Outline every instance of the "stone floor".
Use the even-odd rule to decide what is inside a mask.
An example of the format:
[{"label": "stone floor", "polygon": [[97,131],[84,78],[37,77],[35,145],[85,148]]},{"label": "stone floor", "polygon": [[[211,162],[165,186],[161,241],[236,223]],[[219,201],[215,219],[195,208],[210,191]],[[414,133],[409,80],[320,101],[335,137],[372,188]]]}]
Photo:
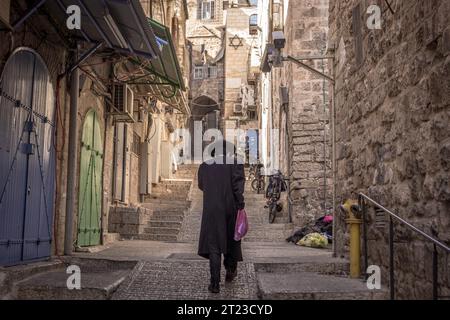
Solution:
[{"label": "stone floor", "polygon": [[221,290],[220,294],[211,294],[207,289],[209,282],[209,266],[207,261],[157,261],[156,262],[146,261],[140,262],[126,282],[122,284],[112,298],[118,300],[195,300],[228,299],[232,300],[243,299],[257,299],[257,287],[255,271],[252,263],[243,263],[239,265],[238,276],[233,283],[224,283],[224,279],[225,275],[222,269],[222,275]]},{"label": "stone floor", "polygon": [[[197,243],[173,243],[150,241],[117,241],[97,253],[77,253],[77,257],[86,258],[129,261],[134,260],[139,262],[114,295],[113,299],[123,300],[130,299],[136,300],[161,299],[168,299],[172,300],[181,299],[258,299],[258,279],[256,267],[266,274],[277,274],[289,271],[299,271],[292,267],[301,265],[303,269],[307,270],[329,272],[325,270],[319,270],[317,266],[327,266],[327,264],[345,263],[347,262],[331,258],[331,251],[326,249],[314,249],[301,247],[285,242],[243,243],[244,262],[239,264],[238,278],[232,284],[224,283],[224,270],[222,269],[221,293],[217,295],[210,294],[207,289],[209,281],[209,266],[208,261],[196,255]],[[266,286],[272,287],[270,281]],[[271,265],[269,269],[266,264]]]}]

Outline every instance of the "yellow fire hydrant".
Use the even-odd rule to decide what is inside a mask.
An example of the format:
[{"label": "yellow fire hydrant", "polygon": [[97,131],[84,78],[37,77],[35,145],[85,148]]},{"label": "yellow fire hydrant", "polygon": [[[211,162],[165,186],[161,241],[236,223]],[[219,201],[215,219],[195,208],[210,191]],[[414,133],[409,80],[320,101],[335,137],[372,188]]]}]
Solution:
[{"label": "yellow fire hydrant", "polygon": [[349,226],[350,232],[350,278],[360,278],[360,227],[362,220],[358,218],[359,208],[358,202],[355,200],[346,200],[340,207],[342,211],[346,214],[346,222]]}]

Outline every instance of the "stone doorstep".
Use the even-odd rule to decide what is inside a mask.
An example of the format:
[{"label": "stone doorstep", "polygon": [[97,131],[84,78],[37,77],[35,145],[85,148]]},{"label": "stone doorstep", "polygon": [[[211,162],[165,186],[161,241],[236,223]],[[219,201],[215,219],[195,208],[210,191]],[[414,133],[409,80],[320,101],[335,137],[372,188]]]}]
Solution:
[{"label": "stone doorstep", "polygon": [[104,233],[103,236],[103,245],[108,245],[117,241],[120,241],[121,239],[121,237],[119,233]]},{"label": "stone doorstep", "polygon": [[7,297],[11,292],[13,284],[26,278],[32,276],[41,272],[52,270],[59,268],[63,265],[63,261],[58,258],[53,258],[52,256],[51,260],[9,267],[0,267],[0,301],[3,297]]},{"label": "stone doorstep", "polygon": [[65,268],[53,271],[39,274],[16,284],[16,299],[49,300],[105,300],[110,299],[112,295],[126,278],[126,277],[131,270],[122,270],[99,272],[82,272],[81,277],[81,290],[69,290],[66,283],[68,275]]},{"label": "stone doorstep", "polygon": [[387,299],[387,290],[369,290],[364,281],[357,279],[352,279],[327,275],[322,275],[310,272],[305,272],[297,273],[292,272],[288,273],[257,273],[258,287],[258,295],[260,299],[275,300],[364,300]]}]

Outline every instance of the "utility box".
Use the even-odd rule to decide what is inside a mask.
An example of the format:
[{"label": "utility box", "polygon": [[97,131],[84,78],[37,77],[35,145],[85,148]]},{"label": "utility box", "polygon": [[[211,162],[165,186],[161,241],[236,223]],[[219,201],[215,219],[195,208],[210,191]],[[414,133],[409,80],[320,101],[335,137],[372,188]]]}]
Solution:
[{"label": "utility box", "polygon": [[10,25],[10,0],[0,0],[0,22],[1,22],[7,26],[9,27]]}]

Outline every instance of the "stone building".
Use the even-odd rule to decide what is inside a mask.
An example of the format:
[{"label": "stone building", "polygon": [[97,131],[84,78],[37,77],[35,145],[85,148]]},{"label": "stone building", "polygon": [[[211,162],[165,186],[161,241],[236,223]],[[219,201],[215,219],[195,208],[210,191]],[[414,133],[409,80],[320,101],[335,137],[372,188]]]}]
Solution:
[{"label": "stone building", "polygon": [[[286,41],[280,55],[298,58],[318,56],[324,56],[327,48],[328,18],[328,1],[290,1],[265,0],[260,2],[259,10],[261,30],[261,44],[260,53],[263,57],[262,66],[263,73],[259,82],[262,106],[260,110],[261,128],[266,134],[264,141],[270,141],[263,148],[263,153],[267,163],[271,164],[275,163],[286,176],[290,178],[292,203],[291,210],[292,221],[298,226],[303,226],[307,223],[323,215],[332,207],[332,190],[330,117],[328,83],[323,79],[289,61],[280,62],[267,70],[268,59],[272,52],[273,32],[283,32]],[[328,71],[328,60],[303,60],[318,70]]]},{"label": "stone building", "polygon": [[195,120],[203,122],[202,132],[212,128],[220,129],[220,119],[223,114],[224,84],[225,79],[224,68],[224,56],[225,52],[224,43],[224,29],[225,13],[222,1],[192,1],[188,1],[189,15],[189,19],[187,23],[187,35],[189,42],[188,50],[189,50],[191,69],[189,80],[190,86],[190,92],[189,101],[192,112],[191,125],[191,135],[193,135],[194,125]]},{"label": "stone building", "polygon": [[257,129],[256,95],[255,86],[259,62],[256,56],[256,50],[259,46],[258,40],[256,1],[205,1],[199,0],[197,1],[188,1],[190,16],[188,23],[188,38],[190,42],[191,58],[190,101],[193,121],[203,121],[203,131],[211,128],[220,130],[224,136],[227,128]]},{"label": "stone building", "polygon": [[[428,234],[436,237],[448,245],[450,240],[450,189],[449,185],[450,107],[450,68],[449,45],[450,29],[448,23],[450,12],[450,1],[390,1],[390,8],[385,1],[341,1],[331,0],[330,5],[330,42],[336,46],[335,72],[336,76],[336,129],[337,201],[356,197],[359,192],[364,193]],[[395,221],[395,283],[397,297],[431,298],[432,250],[434,246]],[[369,264],[381,265],[383,279],[388,278],[388,219],[370,211],[368,238]],[[439,295],[448,296],[450,284],[449,256],[439,254]],[[337,254],[345,254],[348,234],[344,219],[339,218],[336,226]],[[368,10],[371,4],[378,5],[381,13],[380,26],[373,22],[374,10]]]},{"label": "stone building", "polygon": [[[154,5],[155,16],[147,2],[134,1],[124,4],[107,1],[109,25],[99,23],[97,30],[113,30],[115,35],[107,31],[103,39],[95,40],[100,32],[95,34],[83,8],[81,18],[81,32],[66,27],[67,14],[54,2],[31,5],[25,1],[5,1],[1,9],[0,53],[1,91],[0,102],[2,116],[1,161],[0,182],[2,193],[0,204],[1,219],[0,226],[0,265],[10,265],[48,257],[52,254],[61,254],[73,248],[71,239],[75,247],[104,244],[115,239],[115,235],[108,230],[108,219],[111,209],[119,207],[138,208],[151,192],[152,183],[157,183],[163,178],[169,178],[176,167],[172,158],[173,140],[170,135],[174,128],[183,127],[189,114],[185,84],[189,70],[188,57],[185,50],[185,22],[187,18],[185,1],[162,1]],[[137,19],[130,19],[117,26],[125,10],[136,13]],[[150,63],[157,55],[169,75],[157,71],[158,65]],[[24,212],[23,219],[15,219],[10,212]],[[144,49],[138,45],[139,41],[152,43]],[[67,226],[73,230],[73,237],[66,236]],[[124,24],[134,24],[132,29],[123,29]],[[140,26],[145,33],[136,33]],[[104,41],[103,47],[95,41]],[[34,240],[25,242],[23,237]],[[144,9],[151,20],[147,20]]]}]

